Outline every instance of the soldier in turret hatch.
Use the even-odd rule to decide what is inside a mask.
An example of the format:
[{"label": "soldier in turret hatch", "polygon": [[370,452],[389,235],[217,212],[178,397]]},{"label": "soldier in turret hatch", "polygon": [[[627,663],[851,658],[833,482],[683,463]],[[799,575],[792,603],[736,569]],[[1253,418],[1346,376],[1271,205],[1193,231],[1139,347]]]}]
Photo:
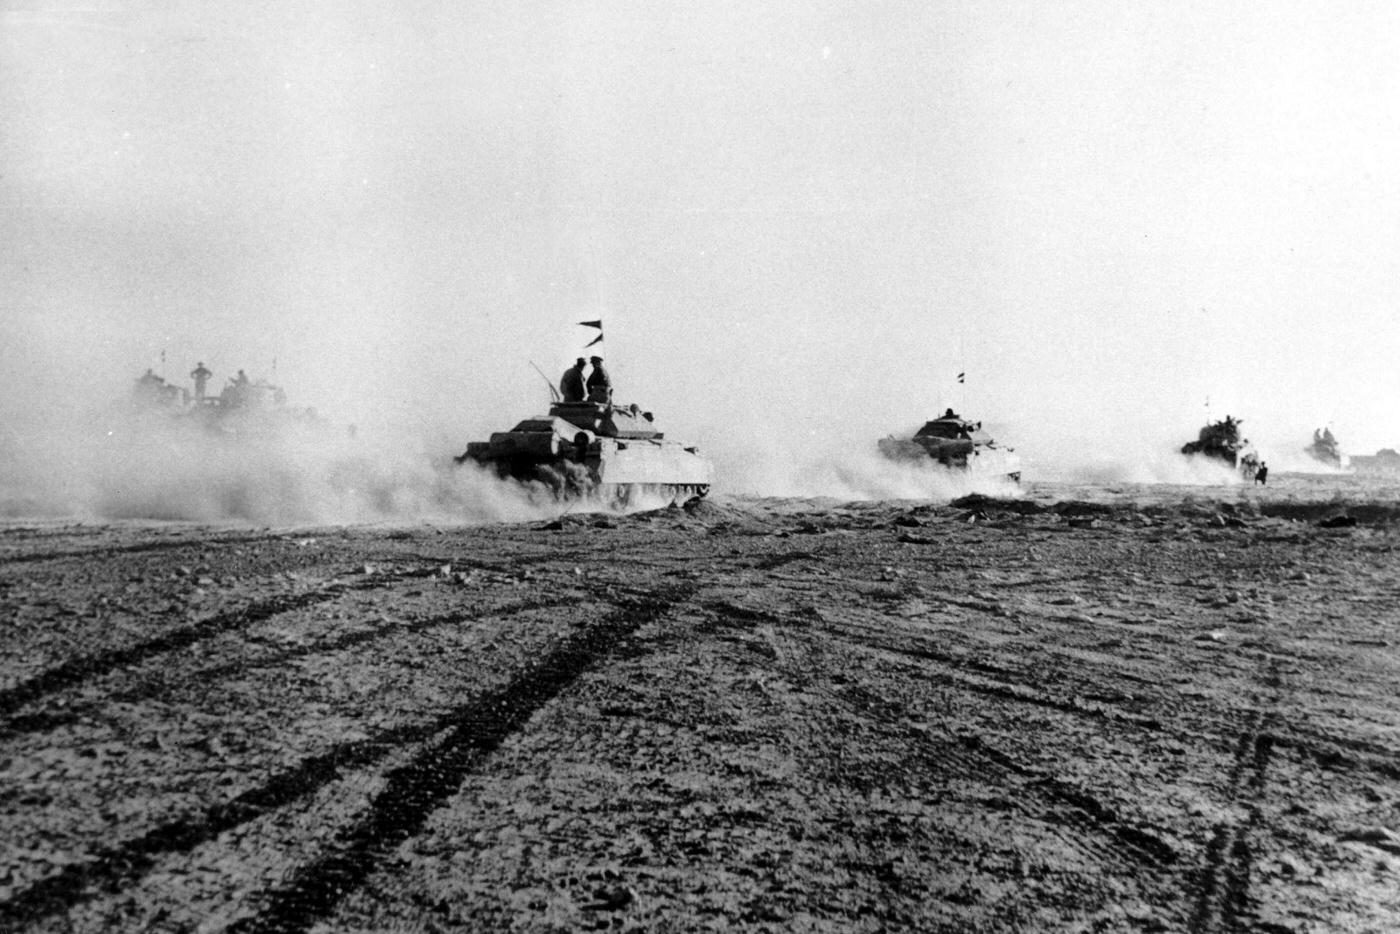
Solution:
[{"label": "soldier in turret hatch", "polygon": [[604,368],[602,357],[594,356],[589,359],[592,364],[592,371],[587,379],[588,401],[598,403],[611,404],[613,389],[610,377]]},{"label": "soldier in turret hatch", "polygon": [[574,366],[565,371],[560,383],[560,391],[564,402],[583,402],[586,396],[584,369],[586,365],[584,358],[577,358]]}]

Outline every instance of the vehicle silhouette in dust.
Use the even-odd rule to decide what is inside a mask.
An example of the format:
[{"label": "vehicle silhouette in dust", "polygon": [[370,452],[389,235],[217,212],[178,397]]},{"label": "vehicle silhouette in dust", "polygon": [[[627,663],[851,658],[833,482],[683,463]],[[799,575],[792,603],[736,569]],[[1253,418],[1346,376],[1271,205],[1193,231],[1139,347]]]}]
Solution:
[{"label": "vehicle silhouette in dust", "polygon": [[132,413],[147,427],[153,429],[162,426],[175,429],[193,428],[216,436],[248,437],[309,428],[320,430],[332,427],[312,408],[291,406],[282,387],[263,379],[249,379],[240,370],[237,378],[230,378],[220,393],[198,397],[185,387],[169,382],[147,370],[134,384],[130,401]]},{"label": "vehicle silhouette in dust", "polygon": [[1314,430],[1312,443],[1303,450],[1315,460],[1323,464],[1336,469],[1341,469],[1345,463],[1345,459],[1337,440],[1328,427]]},{"label": "vehicle silhouette in dust", "polygon": [[936,464],[951,471],[962,471],[1005,476],[1013,481],[1020,481],[1019,459],[1012,448],[998,445],[982,427],[982,423],[965,419],[949,408],[943,415],[927,422],[910,438],[887,437],[877,442],[878,450],[887,458],[896,462]]},{"label": "vehicle silhouette in dust", "polygon": [[1258,471],[1260,464],[1259,456],[1247,439],[1242,437],[1240,430],[1241,420],[1228,415],[1222,420],[1208,423],[1200,429],[1196,440],[1183,445],[1181,453],[1187,456],[1201,456],[1218,461],[1239,472],[1244,479],[1253,479]]}]

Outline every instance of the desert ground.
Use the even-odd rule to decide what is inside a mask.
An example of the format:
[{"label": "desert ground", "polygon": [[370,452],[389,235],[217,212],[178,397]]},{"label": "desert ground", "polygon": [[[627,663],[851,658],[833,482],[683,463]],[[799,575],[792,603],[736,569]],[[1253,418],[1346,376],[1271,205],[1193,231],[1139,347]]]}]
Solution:
[{"label": "desert ground", "polygon": [[714,496],[665,509],[477,526],[444,523],[281,528],[142,521],[5,520],[0,526],[0,931],[706,931],[1397,932],[1400,914],[1400,485],[1285,475],[1266,488],[1028,484],[1020,497],[871,502]]}]

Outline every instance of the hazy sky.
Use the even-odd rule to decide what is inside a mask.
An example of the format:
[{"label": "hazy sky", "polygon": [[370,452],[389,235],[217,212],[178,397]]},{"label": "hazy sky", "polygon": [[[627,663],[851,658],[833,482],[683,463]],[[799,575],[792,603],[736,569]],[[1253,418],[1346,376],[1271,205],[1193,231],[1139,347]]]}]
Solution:
[{"label": "hazy sky", "polygon": [[11,420],[124,388],[148,365],[180,378],[202,359],[221,381],[236,368],[278,377],[295,401],[365,425],[390,420],[461,443],[541,410],[548,398],[531,360],[555,378],[592,334],[573,322],[602,316],[618,397],[653,408],[672,432],[735,459],[756,442],[792,449],[839,437],[866,443],[955,403],[998,425],[1029,454],[1096,431],[1170,448],[1193,436],[1205,413],[1242,415],[1257,442],[1291,449],[1326,422],[1357,452],[1400,443],[1400,8],[1393,3],[962,2],[719,4],[476,2],[32,2],[0,2],[0,419]]}]

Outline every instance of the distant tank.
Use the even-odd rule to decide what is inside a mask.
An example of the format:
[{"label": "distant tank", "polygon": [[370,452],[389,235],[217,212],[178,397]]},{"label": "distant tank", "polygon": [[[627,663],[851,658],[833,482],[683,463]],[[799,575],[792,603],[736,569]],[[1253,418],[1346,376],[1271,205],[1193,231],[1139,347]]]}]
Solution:
[{"label": "distant tank", "polygon": [[1237,470],[1247,479],[1253,478],[1259,467],[1259,458],[1247,439],[1242,438],[1239,427],[1243,421],[1227,415],[1223,420],[1209,423],[1200,429],[1197,440],[1186,444],[1181,449],[1181,454],[1189,456],[1200,455],[1220,461]]},{"label": "distant tank", "polygon": [[469,443],[465,452],[454,459],[459,465],[471,461],[494,469],[498,475],[520,481],[540,481],[551,487],[560,499],[593,498],[624,504],[637,494],[652,493],[674,501],[707,494],[712,483],[713,466],[693,447],[665,438],[651,414],[634,405],[623,406],[602,402],[553,402],[547,415],[523,420],[510,430],[491,434],[489,441]]},{"label": "distant tank", "polygon": [[184,411],[190,403],[190,395],[188,390],[167,382],[148,368],[144,374],[133,382],[130,398],[130,403],[133,409],[139,413],[177,414]]},{"label": "distant tank", "polygon": [[296,408],[288,405],[285,390],[263,379],[230,379],[219,395],[196,396],[187,389],[170,383],[148,371],[135,382],[131,397],[132,410],[141,418],[156,417],[171,426],[192,426],[218,435],[239,437],[274,433],[285,429],[326,428],[330,425],[311,408]]},{"label": "distant tank", "polygon": [[959,416],[950,408],[940,417],[925,423],[911,438],[905,439],[890,436],[878,441],[878,449],[888,459],[904,462],[935,462],[951,470],[1003,474],[1015,482],[1020,480],[1019,460],[1014,454],[1014,449],[1000,446],[983,430],[981,422],[973,422]]},{"label": "distant tank", "polygon": [[1339,469],[1343,467],[1344,459],[1339,444],[1331,432],[1329,428],[1315,429],[1312,443],[1303,450],[1314,459],[1330,467]]}]

